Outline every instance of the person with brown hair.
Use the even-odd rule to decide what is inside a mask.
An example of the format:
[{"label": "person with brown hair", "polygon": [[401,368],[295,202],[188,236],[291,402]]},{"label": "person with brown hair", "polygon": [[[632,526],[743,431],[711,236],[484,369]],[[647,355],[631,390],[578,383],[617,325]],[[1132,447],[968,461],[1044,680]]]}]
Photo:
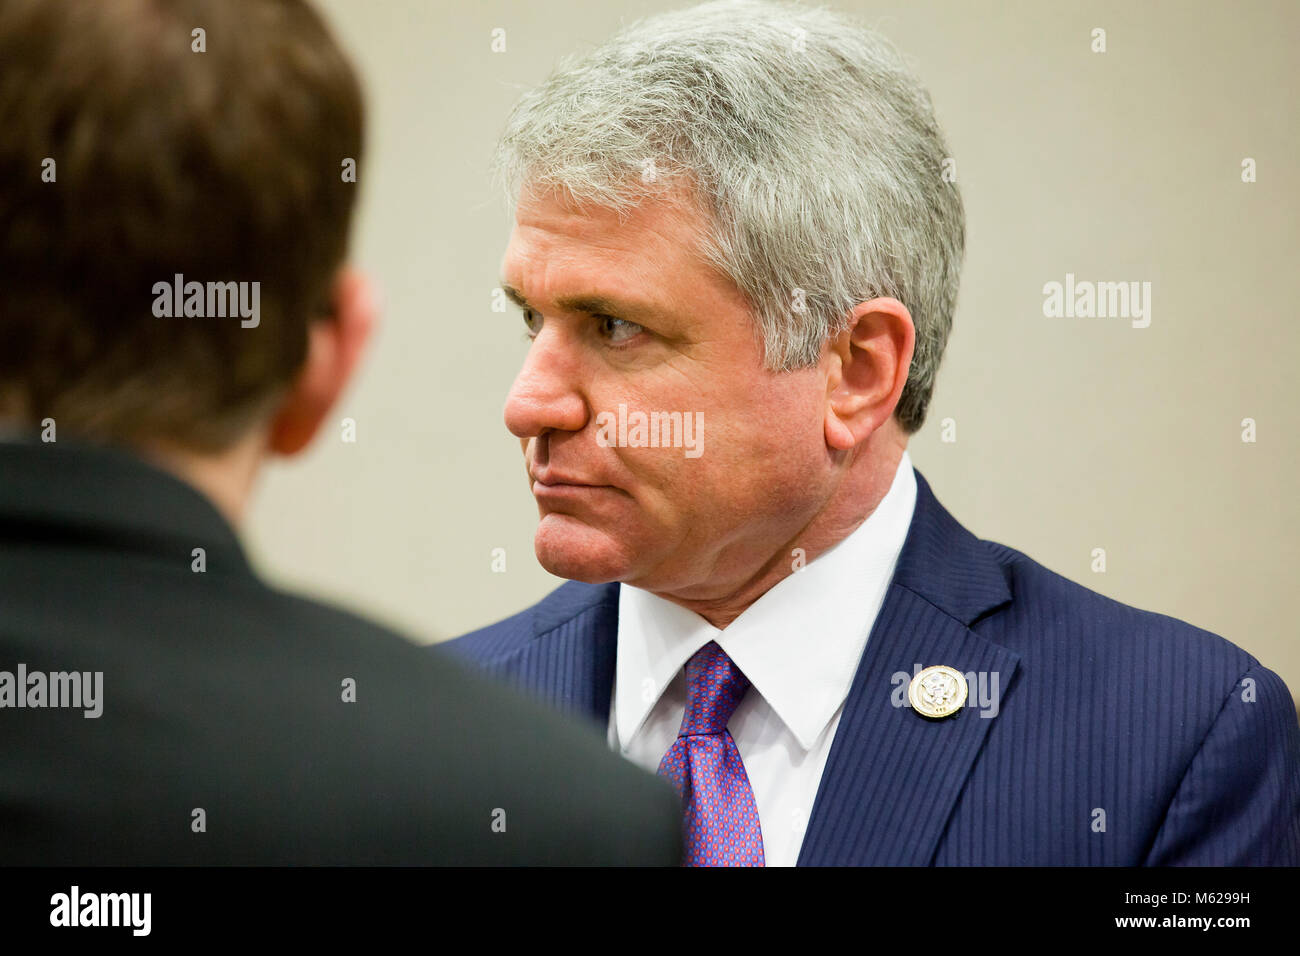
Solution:
[{"label": "person with brown hair", "polygon": [[669,787],[612,754],[582,729],[365,620],[272,590],[254,576],[235,533],[256,477],[270,457],[300,452],[317,433],[352,374],[377,314],[368,278],[344,265],[363,139],[363,98],[352,67],[310,4],[294,0],[0,0],[0,519],[0,864],[206,864],[676,863],[680,853],[679,806]]}]

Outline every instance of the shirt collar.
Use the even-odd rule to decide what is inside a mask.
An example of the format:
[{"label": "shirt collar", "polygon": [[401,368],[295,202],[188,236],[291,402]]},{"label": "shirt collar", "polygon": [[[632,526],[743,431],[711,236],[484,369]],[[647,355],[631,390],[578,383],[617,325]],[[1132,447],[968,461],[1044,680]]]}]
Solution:
[{"label": "shirt collar", "polygon": [[624,585],[619,588],[617,671],[615,711],[618,741],[626,746],[690,657],[710,641],[717,641],[806,750],[813,746],[846,698],[863,648],[883,600],[910,526],[918,489],[909,455],[904,451],[890,488],[873,513],[844,540],[771,588],[725,629],[719,630],[695,613],[644,590]]}]

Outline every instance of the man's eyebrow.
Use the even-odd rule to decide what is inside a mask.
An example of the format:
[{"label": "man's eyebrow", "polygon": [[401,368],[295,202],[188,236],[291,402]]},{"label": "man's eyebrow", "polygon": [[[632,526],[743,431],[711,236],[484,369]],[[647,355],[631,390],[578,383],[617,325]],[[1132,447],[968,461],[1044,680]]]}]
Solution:
[{"label": "man's eyebrow", "polygon": [[[662,310],[649,303],[628,302],[596,294],[581,294],[557,298],[556,303],[563,311],[593,315],[606,315],[634,320],[638,318],[649,318],[662,314]],[[507,298],[522,308],[531,308],[523,294],[507,283],[502,282],[501,288]]]}]

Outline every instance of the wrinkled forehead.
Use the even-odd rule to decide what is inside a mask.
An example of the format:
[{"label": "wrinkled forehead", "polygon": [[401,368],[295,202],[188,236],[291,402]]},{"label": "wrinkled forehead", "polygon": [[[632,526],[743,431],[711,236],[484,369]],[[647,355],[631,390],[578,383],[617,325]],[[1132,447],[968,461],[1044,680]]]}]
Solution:
[{"label": "wrinkled forehead", "polygon": [[684,185],[652,192],[639,192],[632,188],[615,203],[579,197],[565,187],[545,187],[524,185],[514,205],[515,228],[540,230],[557,236],[597,245],[612,245],[619,241],[636,242],[657,237],[671,240],[675,246],[697,248],[708,234],[710,222],[694,192]]},{"label": "wrinkled forehead", "polygon": [[698,295],[706,285],[712,294],[734,298],[740,294],[732,282],[712,266],[705,251],[710,237],[709,223],[688,191],[681,190],[645,196],[623,208],[577,200],[561,189],[523,189],[516,205],[514,226],[501,263],[501,276],[506,285],[528,300],[552,294],[574,294],[576,286],[602,285],[603,290],[644,293],[652,289],[659,297],[676,299]]}]

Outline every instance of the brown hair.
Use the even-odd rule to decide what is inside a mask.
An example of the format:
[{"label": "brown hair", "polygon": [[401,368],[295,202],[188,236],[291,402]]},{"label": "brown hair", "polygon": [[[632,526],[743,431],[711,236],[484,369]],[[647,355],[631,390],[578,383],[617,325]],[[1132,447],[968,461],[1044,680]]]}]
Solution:
[{"label": "brown hair", "polygon": [[[305,359],[309,322],[327,312],[330,286],[345,254],[356,185],[341,176],[345,159],[361,162],[363,107],[357,76],[316,12],[303,0],[0,0],[0,414],[34,425],[49,416],[62,432],[102,441],[171,440],[203,451],[224,449],[269,410]],[[156,317],[154,286],[179,274],[188,282],[259,282],[260,322],[249,328],[237,317]],[[207,52],[196,52],[200,28]]]}]

